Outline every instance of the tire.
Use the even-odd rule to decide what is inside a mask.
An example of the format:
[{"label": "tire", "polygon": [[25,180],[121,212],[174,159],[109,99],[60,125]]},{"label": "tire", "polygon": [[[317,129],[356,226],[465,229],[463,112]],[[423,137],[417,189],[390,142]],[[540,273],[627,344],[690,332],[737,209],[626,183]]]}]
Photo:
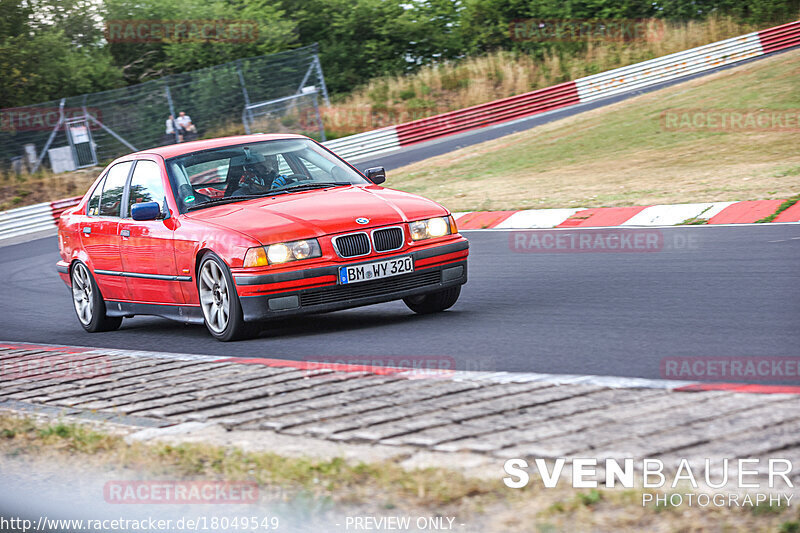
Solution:
[{"label": "tire", "polygon": [[77,261],[72,266],[70,270],[71,287],[74,307],[80,324],[89,333],[118,330],[122,322],[122,317],[107,317],[105,302],[99,289],[89,269],[84,263]]},{"label": "tire", "polygon": [[429,314],[443,311],[453,306],[460,296],[461,287],[460,285],[436,292],[422,295],[408,297],[403,299],[404,303],[414,312],[420,314]]},{"label": "tire", "polygon": [[240,301],[228,267],[216,254],[209,252],[203,256],[198,269],[197,281],[198,293],[206,327],[211,335],[217,339],[224,342],[238,340],[248,337],[252,334],[252,328],[244,320]]}]

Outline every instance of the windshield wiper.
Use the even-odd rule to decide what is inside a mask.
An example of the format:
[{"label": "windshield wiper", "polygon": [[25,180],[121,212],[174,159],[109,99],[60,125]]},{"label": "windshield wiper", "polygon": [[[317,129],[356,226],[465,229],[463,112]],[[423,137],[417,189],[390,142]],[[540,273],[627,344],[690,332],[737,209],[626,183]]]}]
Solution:
[{"label": "windshield wiper", "polygon": [[236,202],[243,200],[248,200],[260,197],[270,196],[274,194],[282,194],[284,191],[276,193],[273,191],[269,191],[271,192],[246,195],[240,195],[210,199],[204,202],[189,206],[185,209],[189,211],[206,207],[210,207],[216,205],[221,205]]},{"label": "windshield wiper", "polygon": [[314,182],[312,183],[307,183],[273,189],[271,192],[279,191],[282,192],[288,192],[300,190],[306,190],[318,188],[327,188],[341,186],[349,186],[353,184],[346,182]]}]

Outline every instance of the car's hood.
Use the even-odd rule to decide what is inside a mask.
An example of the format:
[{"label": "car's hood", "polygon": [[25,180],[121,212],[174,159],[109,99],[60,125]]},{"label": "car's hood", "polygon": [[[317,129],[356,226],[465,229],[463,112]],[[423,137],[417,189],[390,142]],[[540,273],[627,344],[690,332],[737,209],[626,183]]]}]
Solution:
[{"label": "car's hood", "polygon": [[[435,202],[412,194],[376,186],[351,186],[300,192],[227,204],[190,211],[186,216],[197,221],[205,221],[250,235],[264,244],[319,236],[400,223],[447,214],[446,210]],[[356,218],[365,218],[370,221],[365,224],[356,223]]]}]

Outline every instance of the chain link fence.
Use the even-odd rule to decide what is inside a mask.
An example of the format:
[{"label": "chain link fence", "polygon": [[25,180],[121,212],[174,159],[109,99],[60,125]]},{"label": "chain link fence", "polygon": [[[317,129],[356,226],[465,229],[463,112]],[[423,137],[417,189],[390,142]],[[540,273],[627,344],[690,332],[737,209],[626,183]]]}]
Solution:
[{"label": "chain link fence", "polygon": [[118,89],[66,98],[27,106],[0,110],[0,166],[17,173],[24,169],[35,171],[43,164],[58,172],[99,164],[104,164],[126,153],[179,142],[178,132],[168,133],[168,119],[185,111],[198,131],[186,133],[182,140],[220,136],[245,132],[282,132],[301,133],[320,140],[325,139],[318,108],[320,98],[328,104],[328,94],[315,45],[275,54],[240,60],[199,70],[166,76],[160,79]]}]

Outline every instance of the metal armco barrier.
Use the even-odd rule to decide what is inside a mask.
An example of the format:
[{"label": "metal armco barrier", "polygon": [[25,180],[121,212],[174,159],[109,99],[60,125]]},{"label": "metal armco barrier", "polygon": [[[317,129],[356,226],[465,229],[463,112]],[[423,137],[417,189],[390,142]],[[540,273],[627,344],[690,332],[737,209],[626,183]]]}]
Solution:
[{"label": "metal armco barrier", "polygon": [[55,227],[61,214],[65,210],[78,204],[82,197],[75,197],[54,202],[43,203],[0,212],[0,241],[11,238],[46,230]]},{"label": "metal armco barrier", "polygon": [[396,126],[401,146],[421,142],[446,135],[450,135],[555,109],[579,103],[579,96],[574,82],[569,82],[526,93],[432,117]]},{"label": "metal armco barrier", "polygon": [[354,158],[366,155],[376,155],[384,152],[393,150],[399,147],[398,135],[395,126],[383,128],[325,142],[325,146],[336,153],[340,156],[346,158]]},{"label": "metal armco barrier", "polygon": [[513,120],[581,103],[589,102],[634,90],[648,88],[663,82],[708,71],[716,68],[800,45],[800,20],[791,23],[714,43],[590,76],[558,85],[431,117],[355,135],[326,143],[329,148],[344,157],[355,158],[369,157],[418,143]]}]

